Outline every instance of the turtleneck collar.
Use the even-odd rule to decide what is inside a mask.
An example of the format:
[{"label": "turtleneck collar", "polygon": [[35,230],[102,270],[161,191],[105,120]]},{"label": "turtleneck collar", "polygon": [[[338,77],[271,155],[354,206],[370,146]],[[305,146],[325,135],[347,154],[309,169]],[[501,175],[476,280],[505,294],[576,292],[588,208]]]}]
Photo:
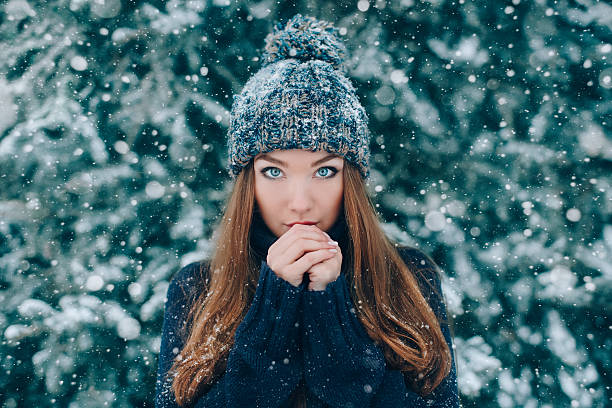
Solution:
[{"label": "turtleneck collar", "polygon": [[[251,234],[250,243],[252,248],[257,256],[259,261],[266,259],[269,247],[278,239],[267,226],[264,221],[259,210],[256,207],[253,215],[253,219],[251,227]],[[348,227],[345,219],[343,210],[341,210],[338,219],[326,233],[334,240],[338,242],[343,256],[343,265],[345,264],[344,259],[346,259],[348,239]]]}]

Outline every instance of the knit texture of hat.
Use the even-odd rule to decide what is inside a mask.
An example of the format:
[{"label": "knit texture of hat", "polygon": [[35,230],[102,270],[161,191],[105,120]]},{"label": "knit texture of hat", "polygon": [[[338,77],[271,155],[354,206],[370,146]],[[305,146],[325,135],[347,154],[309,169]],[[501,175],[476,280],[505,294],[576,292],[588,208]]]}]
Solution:
[{"label": "knit texture of hat", "polygon": [[273,32],[267,35],[262,60],[262,67],[247,82],[239,95],[235,95],[230,114],[230,126],[228,132],[228,170],[231,177],[237,176],[250,160],[258,154],[275,150],[304,149],[312,151],[322,150],[341,156],[358,168],[363,178],[369,177],[369,136],[367,115],[356,95],[355,89],[345,75],[344,57],[347,52],[337,29],[327,22],[297,14],[284,24],[277,23]]}]

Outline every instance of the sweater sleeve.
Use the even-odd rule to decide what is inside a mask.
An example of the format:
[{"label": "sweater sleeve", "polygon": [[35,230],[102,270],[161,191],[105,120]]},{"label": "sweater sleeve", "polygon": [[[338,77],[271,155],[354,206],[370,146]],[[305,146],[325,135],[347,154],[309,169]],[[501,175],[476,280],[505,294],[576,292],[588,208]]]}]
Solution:
[{"label": "sweater sleeve", "polygon": [[304,325],[305,331],[304,356],[305,380],[312,393],[333,407],[355,406],[390,407],[458,407],[459,403],[456,379],[456,372],[450,331],[446,319],[446,310],[442,296],[440,281],[433,262],[422,253],[410,254],[400,250],[401,255],[405,262],[413,261],[422,269],[425,264],[421,260],[429,262],[427,270],[435,273],[423,274],[432,280],[422,288],[422,292],[441,322],[442,332],[449,346],[453,359],[450,373],[432,393],[423,398],[411,390],[402,372],[388,367],[382,351],[368,336],[357,317],[350,296],[345,276],[341,274],[337,280],[328,284],[324,291],[304,291]]},{"label": "sweater sleeve", "polygon": [[345,276],[341,274],[335,281],[329,283],[324,291],[304,291],[304,310],[303,314],[304,324],[304,375],[306,384],[312,393],[332,407],[344,407],[348,406],[359,407],[371,406],[371,400],[381,385],[385,372],[385,360],[382,351],[368,336],[355,314],[355,310],[349,295]]},{"label": "sweater sleeve", "polygon": [[[234,338],[234,345],[230,351],[225,373],[209,390],[196,401],[195,407],[200,408],[246,406],[279,407],[289,396],[296,387],[301,377],[302,368],[301,345],[298,337],[297,310],[301,296],[302,288],[293,286],[279,277],[262,261],[258,283],[254,299],[245,317],[237,329]],[[184,303],[185,298],[170,302],[177,286],[170,284],[162,335],[162,349],[165,353],[160,353],[160,358],[156,396],[156,407],[177,407],[171,387],[171,380],[164,382],[162,378],[172,364],[172,360],[184,344],[176,340],[174,305]],[[171,355],[168,350],[176,350]]]},{"label": "sweater sleeve", "polygon": [[302,376],[303,360],[299,335],[298,309],[304,286],[295,287],[275,274],[266,263],[262,260],[258,284],[253,302],[244,319],[236,330],[235,342],[228,359],[225,390],[229,407],[245,406],[278,407],[286,400],[297,386]]},{"label": "sweater sleeve", "polygon": [[174,360],[183,347],[184,342],[180,332],[181,327],[184,323],[189,310],[191,291],[197,286],[196,275],[200,264],[196,262],[184,267],[173,277],[167,291],[162,328],[160,351],[158,361],[158,365],[155,398],[155,408],[178,408],[172,388],[172,378],[166,376]]},{"label": "sweater sleeve", "polygon": [[[431,258],[421,251],[415,248],[405,247],[398,250],[404,261],[409,267],[419,269],[422,274],[422,279],[419,279],[420,288],[422,293],[439,320],[441,330],[449,348],[451,355],[451,369],[449,373],[435,389],[428,395],[423,398],[419,397],[417,398],[429,407],[460,407],[458,391],[455,356],[450,328],[448,322],[448,318],[441,285],[440,274],[439,268]],[[404,377],[404,384],[408,385],[408,379]]]}]

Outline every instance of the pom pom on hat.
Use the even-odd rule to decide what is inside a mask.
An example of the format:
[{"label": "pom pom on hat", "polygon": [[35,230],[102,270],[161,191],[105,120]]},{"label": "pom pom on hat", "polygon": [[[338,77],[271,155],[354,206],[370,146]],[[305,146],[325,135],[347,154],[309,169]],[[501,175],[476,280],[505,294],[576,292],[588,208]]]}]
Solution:
[{"label": "pom pom on hat", "polygon": [[369,176],[369,142],[368,117],[356,94],[355,89],[346,75],[344,60],[346,49],[336,29],[331,23],[296,14],[284,24],[277,23],[273,32],[266,36],[261,68],[249,79],[239,95],[235,95],[230,114],[230,125],[228,129],[228,170],[231,177],[237,176],[248,163],[259,154],[276,150],[302,149],[313,151],[323,150],[341,157],[357,168],[364,179]]},{"label": "pom pom on hat", "polygon": [[284,24],[277,22],[273,32],[268,34],[265,40],[265,50],[262,56],[262,67],[284,59],[292,58],[305,61],[310,60],[320,60],[330,63],[335,69],[345,73],[344,59],[346,54],[346,48],[339,36],[339,31],[331,23],[300,14],[296,14]]}]

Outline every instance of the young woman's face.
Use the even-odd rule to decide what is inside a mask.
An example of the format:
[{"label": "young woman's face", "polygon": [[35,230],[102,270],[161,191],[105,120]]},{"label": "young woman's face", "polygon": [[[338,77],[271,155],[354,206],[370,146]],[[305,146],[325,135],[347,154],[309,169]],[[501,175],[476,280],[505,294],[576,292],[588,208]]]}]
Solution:
[{"label": "young woman's face", "polygon": [[324,151],[315,152],[299,149],[293,150],[277,150],[256,156],[254,160],[255,180],[255,198],[263,219],[270,230],[278,237],[290,229],[293,223],[313,223],[321,230],[328,231],[335,222],[342,207],[343,189],[343,173],[344,159]]}]

